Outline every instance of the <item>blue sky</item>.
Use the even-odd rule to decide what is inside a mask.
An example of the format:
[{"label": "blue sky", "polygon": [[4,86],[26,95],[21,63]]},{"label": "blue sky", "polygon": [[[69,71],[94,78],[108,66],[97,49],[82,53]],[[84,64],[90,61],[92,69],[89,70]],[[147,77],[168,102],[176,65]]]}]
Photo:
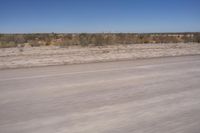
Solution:
[{"label": "blue sky", "polygon": [[81,32],[150,32],[187,32],[200,31],[200,0],[0,0],[0,33],[21,33],[56,32],[60,33]]}]

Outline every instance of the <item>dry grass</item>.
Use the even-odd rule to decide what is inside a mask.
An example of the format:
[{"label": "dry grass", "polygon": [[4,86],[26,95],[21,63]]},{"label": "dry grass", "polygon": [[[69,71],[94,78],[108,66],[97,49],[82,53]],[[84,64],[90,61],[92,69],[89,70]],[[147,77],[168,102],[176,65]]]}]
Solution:
[{"label": "dry grass", "polygon": [[35,66],[61,65],[66,64],[82,63],[95,62],[107,61],[120,60],[128,59],[147,58],[155,57],[172,56],[186,55],[195,54],[200,54],[200,44],[196,43],[179,43],[177,44],[142,44],[122,45],[118,45],[96,46],[85,47],[77,46],[72,46],[61,48],[58,46],[53,46],[31,47],[25,47],[22,49],[16,48],[12,48],[0,49],[0,69],[7,68],[30,67]]}]

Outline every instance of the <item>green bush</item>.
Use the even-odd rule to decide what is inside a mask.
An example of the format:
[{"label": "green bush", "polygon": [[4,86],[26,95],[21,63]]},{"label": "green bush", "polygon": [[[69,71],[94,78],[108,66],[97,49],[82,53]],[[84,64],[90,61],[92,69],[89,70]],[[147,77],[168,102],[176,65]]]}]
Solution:
[{"label": "green bush", "polygon": [[17,47],[17,44],[15,42],[11,41],[12,42],[0,42],[0,48],[6,48]]}]

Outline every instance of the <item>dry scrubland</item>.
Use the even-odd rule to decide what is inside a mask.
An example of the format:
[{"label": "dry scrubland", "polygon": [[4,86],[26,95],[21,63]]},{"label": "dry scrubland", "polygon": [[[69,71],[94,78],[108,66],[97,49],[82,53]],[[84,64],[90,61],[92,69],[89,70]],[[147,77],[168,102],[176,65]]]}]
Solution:
[{"label": "dry scrubland", "polygon": [[199,31],[194,33],[150,33],[146,34],[128,33],[100,33],[88,34],[84,33],[80,34],[57,34],[53,33],[47,34],[0,34],[0,48],[18,47],[33,46],[31,47],[42,46],[51,46],[49,45],[64,47],[77,45],[80,46],[101,46],[106,45],[127,44],[133,44],[154,43],[187,43],[191,42],[200,43],[200,35]]},{"label": "dry scrubland", "polygon": [[36,66],[59,65],[66,64],[83,63],[104,61],[108,61],[128,59],[146,58],[166,56],[174,56],[183,55],[200,54],[200,33],[150,33],[146,34],[126,33],[104,33],[88,34],[84,33],[80,34],[57,34],[53,33],[47,34],[0,34],[0,69],[9,68],[29,67]]},{"label": "dry scrubland", "polygon": [[200,54],[200,43],[170,43],[166,44],[138,44],[116,45],[94,46],[81,47],[83,46],[70,46],[66,47],[54,46],[45,46],[35,47],[27,46],[22,48],[18,47],[8,48],[0,48],[0,69],[10,68],[29,67],[38,66],[57,65],[70,64],[81,63],[96,62],[105,61],[122,60],[127,59],[150,58],[155,57],[172,56],[187,55],[196,54]]}]

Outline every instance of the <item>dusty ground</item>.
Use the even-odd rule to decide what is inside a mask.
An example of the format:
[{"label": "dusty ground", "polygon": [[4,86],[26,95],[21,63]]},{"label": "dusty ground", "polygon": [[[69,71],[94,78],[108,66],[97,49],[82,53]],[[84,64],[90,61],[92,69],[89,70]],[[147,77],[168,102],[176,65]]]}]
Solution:
[{"label": "dusty ground", "polygon": [[157,58],[131,61],[133,60],[110,62],[73,65],[65,65],[61,66],[32,68],[5,70],[0,70],[0,133],[199,133],[200,131],[200,55],[194,56],[187,56],[163,58]]},{"label": "dusty ground", "polygon": [[188,44],[143,44],[121,45],[114,45],[98,47],[84,47],[76,46],[64,48],[53,46],[40,47],[10,48],[0,49],[0,69],[9,68],[29,67],[36,66],[60,65],[65,64],[83,63],[94,62],[107,61],[118,60],[129,59],[146,58],[166,56],[176,56],[183,55],[200,54],[200,44],[195,44],[192,43]]}]

